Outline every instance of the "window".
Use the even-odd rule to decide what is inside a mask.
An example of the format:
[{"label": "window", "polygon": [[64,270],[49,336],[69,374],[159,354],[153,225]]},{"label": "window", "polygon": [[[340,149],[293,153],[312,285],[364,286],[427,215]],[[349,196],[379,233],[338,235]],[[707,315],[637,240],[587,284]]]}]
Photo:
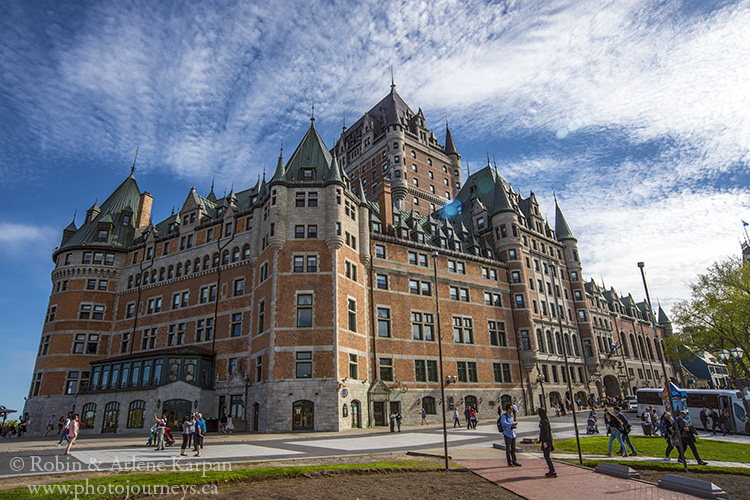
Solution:
[{"label": "window", "polygon": [[264,262],[260,267],[259,276],[259,283],[263,282],[264,281],[268,278],[268,262]]},{"label": "window", "polygon": [[426,382],[426,365],[425,360],[414,360],[415,370],[415,381],[420,382]]},{"label": "window", "polygon": [[521,349],[525,351],[531,350],[531,344],[530,335],[528,330],[523,330],[520,332],[521,342]]},{"label": "window", "polygon": [[578,312],[578,318],[580,322],[586,322],[586,317],[585,310],[581,309],[580,309],[576,312]]},{"label": "window", "polygon": [[[485,279],[497,280],[498,278],[497,274],[497,270],[492,268],[483,267],[482,270],[482,274]],[[519,281],[517,282],[520,282],[520,278]]]},{"label": "window", "polygon": [[380,379],[384,381],[393,381],[393,375],[394,377],[393,368],[393,362],[392,358],[379,358],[379,371]]},{"label": "window", "polygon": [[435,329],[434,321],[434,317],[432,313],[411,312],[412,334],[414,340],[419,340],[434,341],[435,339],[434,333]]},{"label": "window", "polygon": [[126,428],[143,428],[144,426],[145,401],[141,400],[131,401],[129,405]]},{"label": "window", "polygon": [[48,353],[49,346],[51,337],[51,335],[46,335],[41,338],[40,345],[38,351],[38,356],[45,355]]},{"label": "window", "polygon": [[296,361],[295,364],[295,378],[312,378],[312,352],[297,352],[295,356]]},{"label": "window", "polygon": [[244,401],[242,395],[230,395],[230,416],[234,419],[244,419]]},{"label": "window", "polygon": [[153,328],[151,329],[145,329],[143,332],[141,342],[141,350],[145,350],[154,349],[156,346],[157,328]]},{"label": "window", "polygon": [[305,226],[303,225],[295,225],[295,230],[294,237],[298,239],[306,237],[305,236]]},{"label": "window", "polygon": [[313,319],[313,295],[310,293],[301,293],[297,295],[296,302],[296,306],[297,310],[296,315],[296,327],[312,327]]},{"label": "window", "polygon": [[161,311],[162,300],[161,296],[157,298],[152,298],[148,300],[147,305],[147,314],[152,314],[157,313]]},{"label": "window", "polygon": [[185,327],[185,323],[180,323],[176,325],[170,325],[168,329],[167,344],[169,346],[181,345],[184,344]]},{"label": "window", "polygon": [[450,298],[453,300],[458,300],[466,302],[470,301],[468,288],[450,286]]},{"label": "window", "polygon": [[308,238],[312,239],[317,238],[317,225],[308,225],[307,233]]},{"label": "window", "polygon": [[478,382],[477,369],[476,362],[457,361],[457,374],[459,382]]},{"label": "window", "polygon": [[453,316],[453,324],[454,342],[459,343],[465,343],[472,344],[474,343],[473,328],[473,319],[468,317]]},{"label": "window", "polygon": [[73,353],[80,354],[97,354],[98,350],[99,334],[76,334],[74,338]]},{"label": "window", "polygon": [[357,281],[357,265],[347,260],[346,262],[345,260],[345,273],[347,278],[353,280],[353,281]]},{"label": "window", "polygon": [[[493,370],[495,382],[500,383],[512,383],[511,368],[509,363],[493,363]],[[544,372],[545,381],[547,381],[546,366],[543,366]]]},{"label": "window", "polygon": [[424,267],[429,267],[428,262],[428,258],[427,254],[424,254],[410,251],[408,254],[409,263],[414,265],[418,265]]},{"label": "window", "polygon": [[263,380],[262,371],[263,373],[262,364],[262,356],[259,356],[256,360],[256,373],[255,382],[259,382]]},{"label": "window", "polygon": [[354,379],[354,380],[358,379],[358,363],[356,354],[349,354],[349,378]]},{"label": "window", "polygon": [[81,414],[81,420],[84,428],[93,428],[96,412],[96,403],[88,403],[83,406]]},{"label": "window", "polygon": [[391,313],[390,309],[383,307],[377,307],[377,329],[379,337],[391,337]]},{"label": "window", "polygon": [[242,330],[242,313],[233,313],[231,317],[230,328],[230,336],[235,337],[241,336]]},{"label": "window", "polygon": [[234,292],[233,292],[235,297],[244,295],[245,281],[244,279],[238,279],[234,281]]},{"label": "window", "polygon": [[122,336],[121,340],[121,344],[120,353],[126,353],[129,351],[130,345],[130,333],[124,333]]},{"label": "window", "polygon": [[525,307],[524,297],[525,296],[521,294],[517,294],[516,296],[515,294],[515,300],[516,308],[520,309]]},{"label": "window", "polygon": [[376,244],[375,247],[375,257],[380,258],[386,258],[386,253],[385,246],[380,244]]},{"label": "window", "polygon": [[356,307],[357,305],[355,299],[348,299],[347,307],[348,311],[348,328],[350,331],[357,332],[357,311]]},{"label": "window", "polygon": [[46,322],[54,321],[56,314],[56,305],[53,305],[48,308],[46,319]]},{"label": "window", "polygon": [[376,274],[376,285],[378,289],[388,290],[388,276],[383,274]]},{"label": "window", "polygon": [[263,300],[259,302],[258,311],[258,333],[262,333],[263,332],[265,328],[264,329],[265,304],[265,300],[264,302]]},{"label": "window", "polygon": [[213,339],[214,322],[214,317],[209,318],[197,320],[196,325],[195,341],[200,342],[209,341]]},{"label": "window", "polygon": [[497,346],[507,346],[507,337],[504,322],[492,320],[488,320],[488,325],[490,344]]},{"label": "window", "polygon": [[94,279],[89,279],[88,281],[87,279],[87,284],[86,289],[89,290],[95,290],[96,288],[96,280]]},{"label": "window", "polygon": [[71,371],[67,372],[67,376],[65,386],[65,390],[64,394],[69,395],[76,394],[78,386],[79,371]]}]

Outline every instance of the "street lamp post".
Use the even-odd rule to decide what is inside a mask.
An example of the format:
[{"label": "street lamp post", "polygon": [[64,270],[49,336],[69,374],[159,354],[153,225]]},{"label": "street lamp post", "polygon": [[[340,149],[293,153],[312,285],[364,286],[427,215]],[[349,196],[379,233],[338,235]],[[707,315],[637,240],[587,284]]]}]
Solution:
[{"label": "street lamp post", "polygon": [[[571,382],[571,374],[567,354],[568,344],[565,343],[565,336],[563,331],[562,316],[561,310],[558,301],[557,285],[555,276],[556,270],[552,262],[549,262],[549,269],[551,278],[553,294],[560,332],[566,377],[571,404],[575,434],[577,445],[579,461],[579,465],[582,465],[582,456],[575,404],[573,390]],[[562,286],[562,277],[561,284]]]},{"label": "street lamp post", "polygon": [[744,354],[744,350],[740,347],[735,347],[730,351],[726,350],[722,350],[717,353],[718,357],[725,363],[730,362],[733,366],[735,378],[735,385],[738,390],[743,390],[740,384],[739,373],[737,365],[740,361]]},{"label": "street lamp post", "polygon": [[539,373],[536,378],[536,383],[540,386],[542,394],[542,402],[541,406],[546,410],[547,410],[547,403],[546,396],[544,388],[544,384],[545,380],[543,374]]},{"label": "street lamp post", "polygon": [[[666,354],[663,348],[661,348],[661,362],[665,384],[665,390],[667,391],[671,413],[676,426],[677,420],[676,411],[671,394],[670,379],[667,373],[665,361]],[[655,340],[660,347],[662,344],[658,339],[658,334],[657,330],[649,293],[645,277],[644,266],[644,262],[637,263],[641,273],[652,325],[654,332]],[[677,437],[678,450],[683,458],[683,464],[685,472],[688,472],[687,460],[685,456],[681,438],[681,434],[679,428],[676,429]]]},{"label": "street lamp post", "polygon": [[447,437],[447,429],[445,403],[445,382],[443,366],[442,345],[442,339],[439,300],[438,285],[437,262],[438,251],[432,251],[431,255],[433,260],[435,287],[436,314],[438,347],[439,356],[440,378],[441,402],[443,430],[444,451],[445,459],[445,470],[449,471],[449,463]]}]

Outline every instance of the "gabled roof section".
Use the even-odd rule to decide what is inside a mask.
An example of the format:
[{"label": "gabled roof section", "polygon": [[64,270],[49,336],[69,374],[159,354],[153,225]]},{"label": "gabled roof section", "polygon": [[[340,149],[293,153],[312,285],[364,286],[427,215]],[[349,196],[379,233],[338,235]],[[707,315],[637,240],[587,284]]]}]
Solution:
[{"label": "gabled roof section", "polygon": [[660,305],[658,308],[658,324],[662,325],[663,324],[671,324],[671,321],[664,311]]},{"label": "gabled roof section", "polygon": [[568,239],[572,240],[577,241],[573,235],[563,214],[557,202],[557,200],[555,197],[556,216],[555,231],[558,241],[568,240]]},{"label": "gabled roof section", "polygon": [[[102,204],[97,215],[90,221],[83,224],[59,249],[81,246],[102,247],[116,249],[126,249],[132,242],[135,226],[135,217],[131,217],[129,224],[122,224],[122,211],[132,212],[132,207],[139,207],[141,194],[132,172]],[[113,224],[113,229],[109,232],[107,240],[97,241],[99,226],[100,221]]]},{"label": "gabled roof section", "polygon": [[[305,168],[314,168],[312,182],[324,182],[328,176],[333,159],[311,120],[310,127],[290,158],[286,165],[283,177],[284,182],[302,181],[302,170]],[[269,183],[276,181],[275,176]]]}]

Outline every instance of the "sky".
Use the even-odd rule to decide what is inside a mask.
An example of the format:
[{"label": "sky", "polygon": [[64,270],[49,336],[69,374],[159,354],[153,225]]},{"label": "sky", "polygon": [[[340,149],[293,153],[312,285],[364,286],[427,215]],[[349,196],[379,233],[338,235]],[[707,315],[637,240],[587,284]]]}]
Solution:
[{"label": "sky", "polygon": [[316,126],[329,148],[339,136],[344,118],[351,124],[390,91],[392,66],[397,90],[414,111],[422,107],[428,125],[443,142],[447,118],[466,174],[486,165],[488,153],[501,176],[526,197],[532,190],[553,225],[555,195],[578,242],[585,276],[641,301],[645,296],[636,262],[644,260],[652,299],[666,308],[689,297],[688,283],[715,261],[737,254],[744,234],[741,219],[750,220],[750,64],[750,1],[514,0],[487,2],[472,0],[400,1],[396,0],[244,2],[6,0],[0,3],[0,252],[0,388],[0,404],[20,410],[28,390],[51,287],[52,252],[75,213],[78,225],[95,200],[103,201],[129,174],[135,147],[140,147],[135,175],[141,189],[154,194],[153,220],[162,220],[183,202],[192,186],[205,195],[214,181],[217,195],[254,185],[264,169],[273,169],[283,140],[288,156],[305,133],[314,101]]}]

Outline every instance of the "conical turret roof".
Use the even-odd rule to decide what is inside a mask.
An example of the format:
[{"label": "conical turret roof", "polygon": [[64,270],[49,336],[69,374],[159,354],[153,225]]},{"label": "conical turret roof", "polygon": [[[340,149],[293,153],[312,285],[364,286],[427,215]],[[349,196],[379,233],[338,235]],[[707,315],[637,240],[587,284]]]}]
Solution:
[{"label": "conical turret roof", "polygon": [[562,241],[568,239],[572,240],[577,241],[573,235],[558,204],[556,198],[555,200],[556,214],[555,231],[558,241]]}]

